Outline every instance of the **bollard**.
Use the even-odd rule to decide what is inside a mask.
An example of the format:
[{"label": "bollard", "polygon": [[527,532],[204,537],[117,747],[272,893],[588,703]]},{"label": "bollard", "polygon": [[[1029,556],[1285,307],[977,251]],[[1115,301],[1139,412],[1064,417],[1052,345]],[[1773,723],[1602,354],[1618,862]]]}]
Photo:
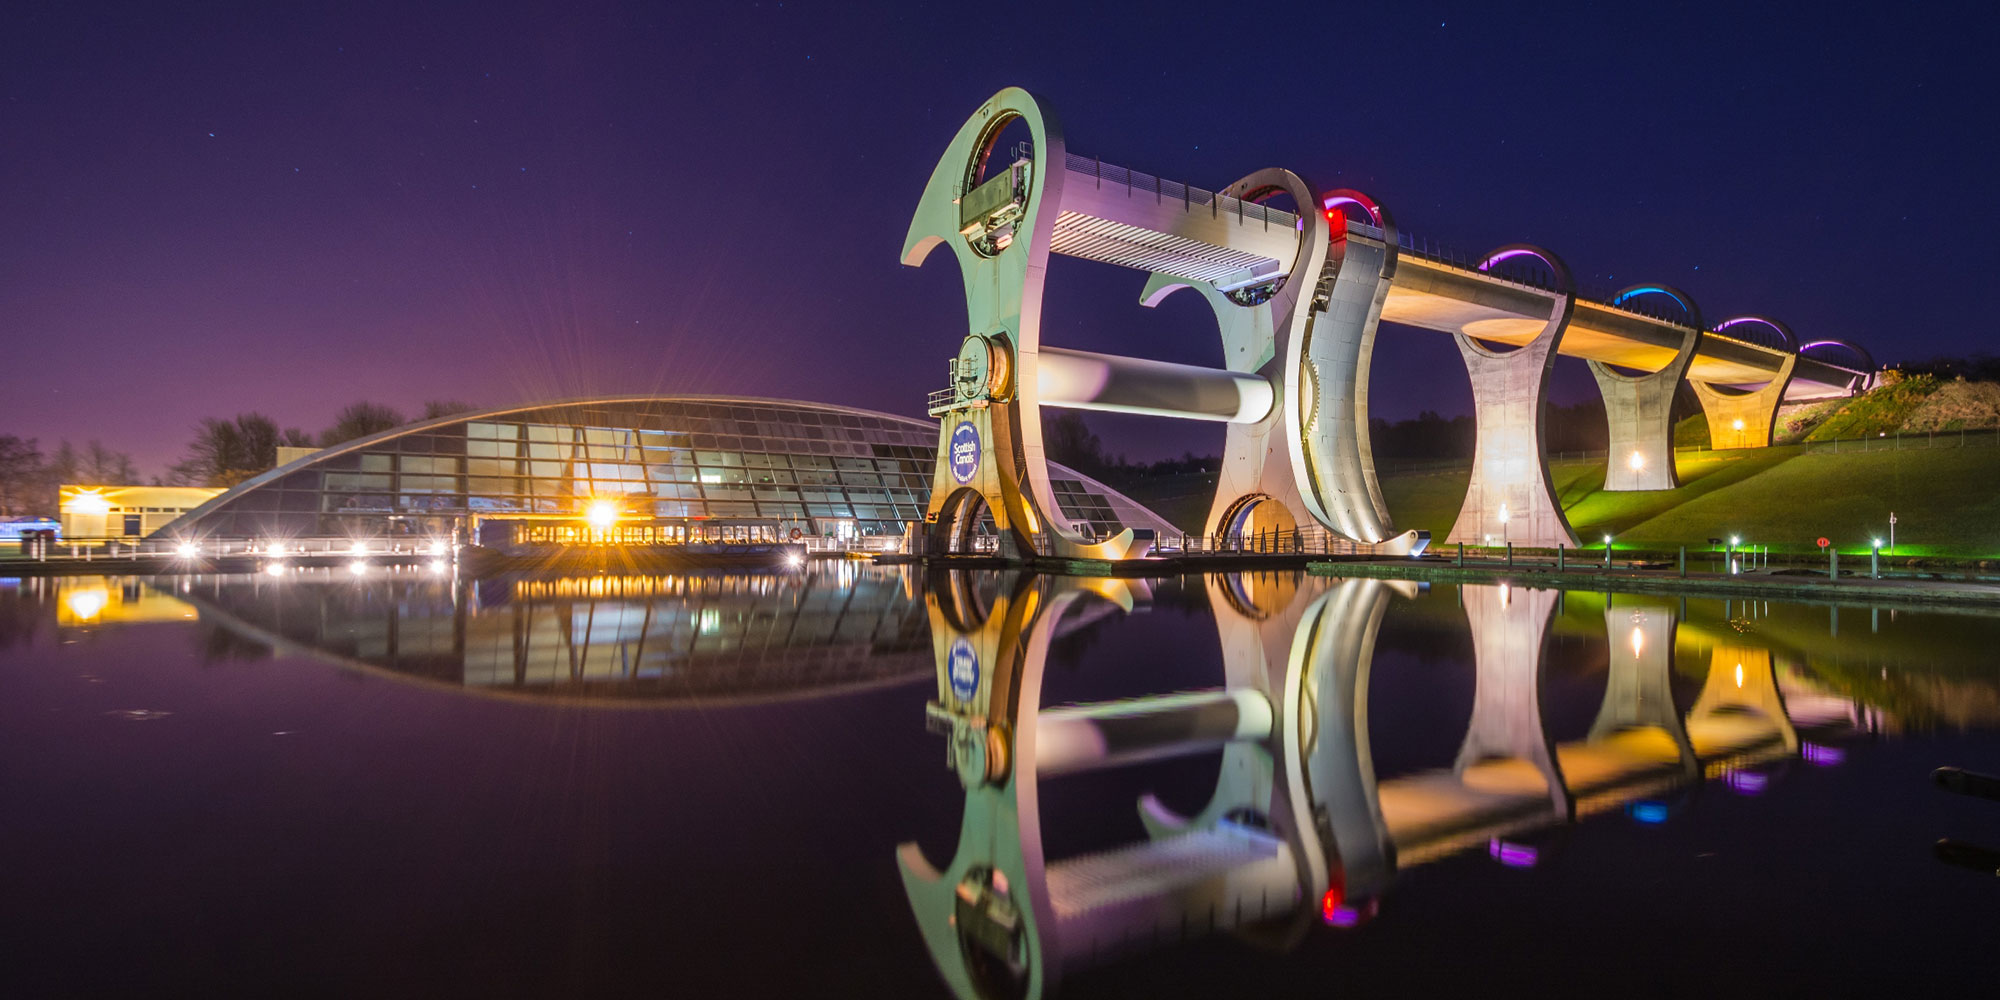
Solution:
[{"label": "bollard", "polygon": [[1605,546],[1604,557],[1604,571],[1609,572],[1612,567],[1612,552],[1611,545],[1607,542]]},{"label": "bollard", "polygon": [[1829,578],[1833,580],[1838,580],[1838,554],[1837,549],[1829,548]]},{"label": "bollard", "polygon": [[1879,550],[1871,550],[1871,564],[1870,575],[1872,579],[1880,579],[1880,575],[1879,564],[1880,554]]},{"label": "bollard", "polygon": [[1556,549],[1556,568],[1559,573],[1565,570],[1565,547],[1559,544]]},{"label": "bollard", "polygon": [[1465,564],[1464,551],[1464,544],[1461,540],[1457,545],[1456,565],[1462,568]]},{"label": "bollard", "polygon": [[1505,543],[1506,563],[1507,567],[1512,568],[1514,565],[1513,546],[1511,542]]},{"label": "bollard", "polygon": [[1685,578],[1687,574],[1686,545],[1681,545],[1678,550],[1678,574],[1681,578]]}]

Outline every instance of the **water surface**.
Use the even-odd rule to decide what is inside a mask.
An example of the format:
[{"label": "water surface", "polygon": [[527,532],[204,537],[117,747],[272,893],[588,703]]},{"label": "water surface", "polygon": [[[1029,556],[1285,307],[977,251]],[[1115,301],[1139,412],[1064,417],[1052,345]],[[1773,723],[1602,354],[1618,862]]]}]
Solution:
[{"label": "water surface", "polygon": [[[800,575],[456,579],[418,571],[0,581],[0,994],[11,995],[964,995],[1177,996],[1197,990],[1479,994],[1873,992],[1980,988],[2000,890],[1993,877],[1935,860],[1938,837],[2000,846],[2000,805],[1935,790],[1928,773],[1942,764],[2000,773],[2000,619],[1973,614],[1255,575],[1132,582],[957,576],[823,563]],[[1160,694],[1235,691],[1182,712]]]}]

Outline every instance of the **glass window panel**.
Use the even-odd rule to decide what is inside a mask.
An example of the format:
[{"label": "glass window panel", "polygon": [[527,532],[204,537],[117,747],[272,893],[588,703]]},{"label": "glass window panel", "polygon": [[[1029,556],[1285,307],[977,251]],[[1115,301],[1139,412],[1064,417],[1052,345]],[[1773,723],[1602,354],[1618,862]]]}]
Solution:
[{"label": "glass window panel", "polygon": [[513,475],[519,471],[519,463],[512,459],[468,458],[466,464],[467,474],[482,476]]},{"label": "glass window panel", "polygon": [[454,492],[458,489],[457,478],[453,476],[405,475],[401,477],[398,489],[403,493],[426,492]]},{"label": "glass window panel", "polygon": [[473,456],[498,457],[510,457],[517,454],[519,446],[516,441],[502,441],[475,439],[469,439],[466,443],[467,454]]},{"label": "glass window panel", "polygon": [[392,487],[391,476],[384,474],[370,474],[329,472],[325,474],[326,489],[331,492],[376,490],[387,491]]},{"label": "glass window panel", "polygon": [[511,477],[483,477],[475,475],[468,478],[468,492],[484,496],[498,496],[522,492],[519,479]]},{"label": "glass window panel", "polygon": [[394,457],[387,454],[362,454],[360,458],[360,469],[365,472],[392,472]]}]

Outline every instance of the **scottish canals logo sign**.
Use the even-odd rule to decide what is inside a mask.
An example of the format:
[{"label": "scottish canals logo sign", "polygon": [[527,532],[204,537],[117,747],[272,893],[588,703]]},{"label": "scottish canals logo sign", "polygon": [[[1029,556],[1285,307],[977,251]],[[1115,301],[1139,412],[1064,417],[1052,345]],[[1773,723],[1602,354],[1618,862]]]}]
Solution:
[{"label": "scottish canals logo sign", "polygon": [[959,484],[969,483],[978,470],[981,448],[979,432],[971,422],[960,422],[954,429],[949,441],[950,454],[949,458],[952,475]]},{"label": "scottish canals logo sign", "polygon": [[970,702],[978,690],[980,668],[976,652],[968,640],[962,637],[955,640],[949,651],[947,666],[949,687],[954,697],[962,702]]}]

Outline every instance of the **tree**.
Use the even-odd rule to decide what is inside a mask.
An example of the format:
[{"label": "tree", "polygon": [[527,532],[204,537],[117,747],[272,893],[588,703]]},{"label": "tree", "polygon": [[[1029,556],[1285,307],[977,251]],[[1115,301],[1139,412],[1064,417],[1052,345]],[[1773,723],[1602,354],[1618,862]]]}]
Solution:
[{"label": "tree", "polygon": [[52,514],[53,509],[39,507],[46,476],[46,468],[36,438],[24,439],[14,435],[0,435],[0,515],[17,516],[35,513]]},{"label": "tree", "polygon": [[186,456],[171,467],[168,480],[177,485],[233,486],[275,466],[276,449],[280,443],[302,435],[294,431],[281,432],[271,417],[252,412],[239,415],[233,419],[205,418],[195,427],[195,439],[190,443]]},{"label": "tree", "polygon": [[458,400],[431,400],[425,402],[423,406],[423,419],[429,420],[452,415],[472,412],[478,408],[472,404]]},{"label": "tree", "polygon": [[1107,465],[1100,440],[1088,427],[1081,415],[1074,411],[1065,411],[1044,424],[1044,442],[1047,458],[1088,475],[1102,471]]},{"label": "tree", "polygon": [[[95,484],[132,484],[138,481],[138,472],[128,453],[112,451],[97,440],[90,440],[84,451],[81,472],[82,480]],[[66,450],[69,446],[65,440],[63,446]]]},{"label": "tree", "polygon": [[347,406],[337,414],[334,424],[320,434],[319,447],[328,447],[398,427],[408,422],[400,412],[388,406],[364,401],[358,401]]}]

